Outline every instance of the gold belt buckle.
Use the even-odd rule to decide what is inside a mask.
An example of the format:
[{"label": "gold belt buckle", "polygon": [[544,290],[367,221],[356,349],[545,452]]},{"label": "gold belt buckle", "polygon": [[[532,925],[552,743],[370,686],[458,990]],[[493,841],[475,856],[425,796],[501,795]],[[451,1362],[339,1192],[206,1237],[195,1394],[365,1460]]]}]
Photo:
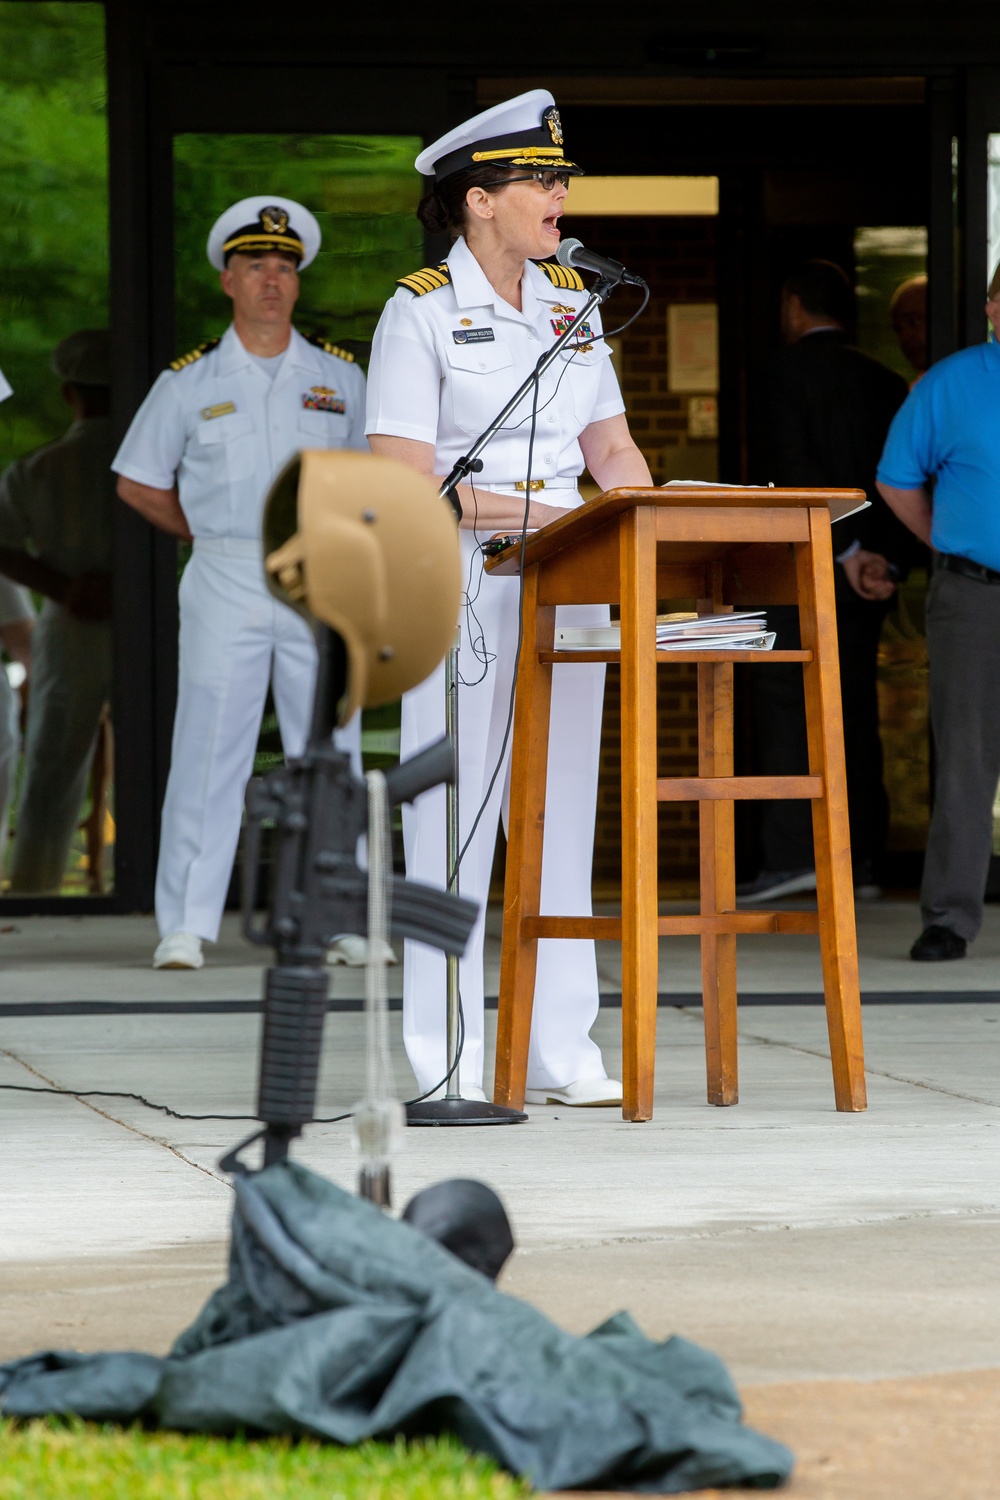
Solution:
[{"label": "gold belt buckle", "polygon": [[[546,481],[543,479],[534,479],[530,481],[528,486],[532,492],[544,490]],[[518,491],[525,492],[527,482],[520,480],[515,482],[514,488]]]}]

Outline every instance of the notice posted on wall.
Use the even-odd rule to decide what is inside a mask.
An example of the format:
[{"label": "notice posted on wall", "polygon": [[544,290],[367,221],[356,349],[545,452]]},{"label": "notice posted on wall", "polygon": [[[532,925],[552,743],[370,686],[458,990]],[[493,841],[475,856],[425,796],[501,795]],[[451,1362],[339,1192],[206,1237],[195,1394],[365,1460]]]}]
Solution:
[{"label": "notice posted on wall", "polygon": [[668,385],[671,393],[716,393],[719,385],[718,338],[718,311],[715,303],[671,304],[667,310]]}]

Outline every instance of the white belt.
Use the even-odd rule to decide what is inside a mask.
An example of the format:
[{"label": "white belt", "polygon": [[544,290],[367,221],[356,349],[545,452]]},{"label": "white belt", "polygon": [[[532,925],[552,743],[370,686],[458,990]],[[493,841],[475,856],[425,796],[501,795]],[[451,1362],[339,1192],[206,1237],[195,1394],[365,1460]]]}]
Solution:
[{"label": "white belt", "polygon": [[[525,493],[525,480],[520,480],[495,483],[481,483],[476,476],[470,476],[465,482],[476,489],[496,493]],[[549,479],[531,479],[531,492],[557,490],[576,492],[580,481],[574,477],[555,478]]]},{"label": "white belt", "polygon": [[194,545],[195,551],[263,562],[263,541],[251,538],[221,537],[195,537]]}]

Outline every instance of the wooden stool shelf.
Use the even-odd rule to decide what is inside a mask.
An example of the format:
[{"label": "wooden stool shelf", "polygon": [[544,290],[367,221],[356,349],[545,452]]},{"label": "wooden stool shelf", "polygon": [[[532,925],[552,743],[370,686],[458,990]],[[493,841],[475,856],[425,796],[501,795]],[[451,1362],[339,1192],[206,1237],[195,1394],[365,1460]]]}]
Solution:
[{"label": "wooden stool shelf", "polygon": [[[622,943],[623,1116],[637,1122],[652,1116],[660,936],[700,936],[709,1103],[729,1106],[738,1100],[736,936],[759,933],[819,934],[836,1108],[863,1111],[866,1101],[833,584],[831,521],[865,503],[856,491],[699,488],[609,491],[529,537],[523,550],[523,640],[517,680],[500,983],[495,1101],[521,1108],[524,1098],[538,939],[604,938]],[[617,661],[621,668],[622,910],[621,917],[542,916],[539,911],[552,666]],[[734,802],[802,797],[812,803],[818,905],[814,911],[735,910]],[[733,761],[733,666],[802,663],[809,750],[809,774],[786,777],[735,776]],[[798,604],[802,650],[656,650],[657,602],[692,598],[702,612]],[[656,668],[665,661],[698,664],[699,775],[664,779],[656,774]],[[695,914],[658,914],[657,803],[696,800],[700,806],[701,910]],[[591,602],[620,606],[621,650],[555,651],[556,607]],[[486,563],[490,572],[517,573],[522,554],[519,544]]]}]

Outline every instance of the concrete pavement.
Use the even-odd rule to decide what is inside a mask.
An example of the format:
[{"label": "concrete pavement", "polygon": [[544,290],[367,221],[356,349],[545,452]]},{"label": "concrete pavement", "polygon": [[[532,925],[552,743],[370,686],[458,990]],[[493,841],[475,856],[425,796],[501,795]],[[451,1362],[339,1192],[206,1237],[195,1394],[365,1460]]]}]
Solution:
[{"label": "concrete pavement", "polygon": [[[411,1132],[393,1170],[397,1203],[443,1175],[480,1175],[505,1196],[520,1244],[505,1284],[578,1332],[625,1305],[654,1337],[677,1331],[718,1351],[741,1383],[919,1379],[1000,1367],[1000,1308],[993,1271],[1000,1245],[1000,912],[990,907],[986,932],[964,963],[919,966],[903,956],[919,924],[913,905],[884,902],[859,911],[863,988],[874,997],[865,1014],[870,1110],[854,1116],[835,1113],[822,1006],[748,1003],[741,1013],[741,1104],[725,1111],[706,1106],[701,1011],[691,1005],[659,1011],[656,1113],[647,1125],[626,1125],[616,1112],[535,1108],[526,1127]],[[135,1101],[0,1092],[3,1162],[0,1228],[0,1358],[48,1345],[164,1349],[222,1274],[231,1190],[216,1164],[220,1153],[252,1128],[251,1122],[173,1120]],[[153,974],[147,967],[154,934],[147,919],[18,919],[0,934],[0,1083],[129,1090],[187,1113],[250,1114],[254,1093],[259,1017],[244,1012],[190,1013],[176,1004],[257,998],[262,954],[244,946],[230,923],[207,968],[197,974]],[[753,938],[740,941],[741,990],[749,997],[817,994],[820,969],[809,939]],[[322,1096],[325,1114],[350,1108],[360,1089],[362,1015],[339,1012],[328,1020]],[[313,1126],[295,1154],[348,1187],[356,1174],[347,1125]],[[687,995],[697,989],[697,945],[684,939],[662,942],[661,990]],[[620,1066],[620,1010],[607,1008],[594,1027],[611,1073]],[[111,1014],[12,1014],[6,1007],[73,1001],[109,1001]],[[600,960],[603,988],[620,987],[619,955],[607,944]],[[362,975],[334,971],[333,996],[360,995]],[[412,1087],[393,1017],[394,1054],[401,1096]],[[130,1014],[132,1002],[153,999],[160,1013]]]}]

